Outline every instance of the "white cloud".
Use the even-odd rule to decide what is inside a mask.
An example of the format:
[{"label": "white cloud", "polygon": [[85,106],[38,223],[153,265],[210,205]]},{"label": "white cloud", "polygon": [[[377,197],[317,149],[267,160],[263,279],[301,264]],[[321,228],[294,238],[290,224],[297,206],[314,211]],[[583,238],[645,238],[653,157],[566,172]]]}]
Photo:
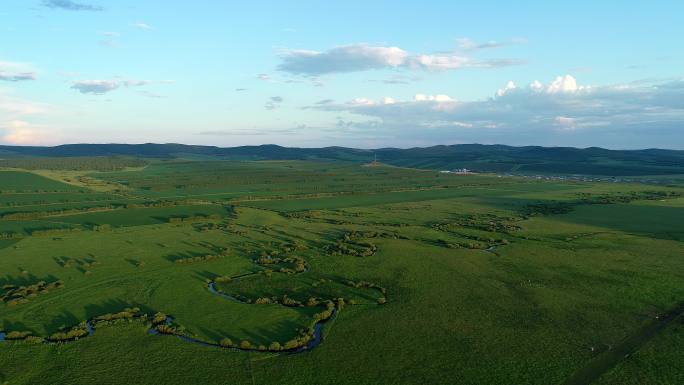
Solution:
[{"label": "white cloud", "polygon": [[450,102],[455,101],[449,96],[444,94],[430,95],[420,94],[416,94],[414,97],[414,101],[420,102],[425,101],[446,102]]},{"label": "white cloud", "polygon": [[54,144],[60,139],[57,131],[46,126],[33,123],[35,121],[39,121],[48,117],[56,111],[53,106],[23,99],[13,96],[12,89],[0,88],[0,141],[5,143],[22,145],[29,144]]},{"label": "white cloud", "polygon": [[473,124],[461,122],[459,121],[437,121],[433,122],[426,122],[420,125],[423,127],[432,128],[434,128],[455,127],[460,128],[472,128]]},{"label": "white cloud", "polygon": [[508,41],[501,42],[497,41],[491,40],[487,42],[481,43],[476,42],[469,38],[457,38],[456,41],[459,48],[464,51],[473,51],[477,50],[497,48],[517,44],[523,44],[527,43],[527,39],[523,38],[515,38]]},{"label": "white cloud", "polygon": [[415,69],[438,70],[450,70],[475,66],[470,58],[457,55],[445,55],[418,55],[413,57],[407,62],[407,66]]},{"label": "white cloud", "polygon": [[0,81],[9,81],[13,82],[31,80],[36,80],[37,76],[36,72],[32,65],[27,63],[23,63],[4,61],[0,61]]},{"label": "white cloud", "polygon": [[[615,142],[644,135],[649,138],[681,138],[684,125],[684,80],[674,80],[658,83],[647,82],[599,86],[580,85],[571,75],[557,77],[548,83],[534,82],[528,87],[516,87],[512,81],[492,97],[484,100],[457,101],[446,95],[432,95],[418,94],[411,100],[395,100],[391,105],[364,98],[343,104],[332,103],[308,107],[320,110],[333,112],[337,115],[344,111],[374,122],[365,128],[372,131],[391,133],[395,137],[425,139],[414,127],[424,127],[432,129],[424,135],[435,135],[433,143],[446,140],[452,135],[468,135],[464,141],[482,141],[484,137],[496,143],[538,143],[564,132],[563,144],[569,144],[570,138],[584,138],[582,143],[597,145],[601,142],[591,135],[610,135]],[[681,139],[674,139],[678,143],[659,144],[666,147],[683,146]],[[602,144],[616,146],[611,141]]]},{"label": "white cloud", "polygon": [[89,94],[101,95],[119,88],[119,82],[110,80],[85,80],[83,81],[78,81],[72,84],[71,88],[76,90],[84,94]]},{"label": "white cloud", "polygon": [[467,68],[492,68],[520,64],[520,61],[509,59],[497,59],[477,60],[470,57],[454,53],[426,54],[412,54],[396,46],[373,46],[365,44],[354,44],[352,45],[338,46],[326,51],[300,50],[287,50],[281,53],[282,61],[278,67],[280,71],[301,75],[314,76],[331,73],[340,73],[384,69],[401,68],[415,70],[440,71]]},{"label": "white cloud", "polygon": [[[578,85],[576,80],[572,75],[557,76],[552,82],[545,86],[544,84],[536,80],[529,84],[529,90],[537,92],[543,92],[549,94],[565,94],[589,90],[591,86],[582,86]],[[496,97],[501,97],[514,91],[518,91],[517,87],[513,81],[509,81],[504,88],[499,89],[496,93]]]},{"label": "white cloud", "polygon": [[54,144],[56,140],[55,132],[45,127],[33,125],[25,121],[19,120],[12,120],[4,123],[0,123],[0,127],[4,132],[1,137],[3,142],[14,145]]},{"label": "white cloud", "polygon": [[501,96],[505,95],[508,92],[513,90],[517,88],[514,82],[513,81],[509,81],[504,88],[499,89],[497,92],[497,96],[501,97]]},{"label": "white cloud", "polygon": [[125,80],[121,82],[122,85],[126,87],[135,87],[147,85],[154,83],[154,81],[150,80]]},{"label": "white cloud", "polygon": [[347,103],[353,106],[366,106],[378,104],[376,102],[370,99],[366,98],[356,98]]},{"label": "white cloud", "polygon": [[573,76],[569,75],[559,76],[551,83],[550,83],[546,89],[546,92],[551,93],[561,93],[574,92],[579,89],[576,80]]},{"label": "white cloud", "polygon": [[282,55],[282,62],[277,69],[282,71],[296,74],[315,75],[338,72],[350,72],[401,66],[408,56],[407,52],[397,47],[376,47],[363,44],[336,47],[324,52],[308,50],[293,50],[285,51]]},{"label": "white cloud", "polygon": [[139,29],[146,30],[153,30],[154,28],[147,24],[143,22],[139,21],[136,22],[131,25]]},{"label": "white cloud", "polygon": [[[113,80],[87,80],[77,81],[72,84],[71,88],[76,90],[84,94],[88,94],[101,95],[115,90],[121,87],[131,88],[132,87],[139,87],[154,84],[172,84],[176,82],[172,80],[163,80],[159,81],[151,80],[121,79],[116,78]],[[148,96],[152,94],[150,93],[144,96]]]},{"label": "white cloud", "polygon": [[556,126],[563,130],[572,130],[576,129],[576,119],[569,117],[562,116],[558,116],[554,119]]},{"label": "white cloud", "polygon": [[537,80],[534,80],[531,84],[530,82],[529,88],[536,91],[542,90],[544,88],[542,83]]}]

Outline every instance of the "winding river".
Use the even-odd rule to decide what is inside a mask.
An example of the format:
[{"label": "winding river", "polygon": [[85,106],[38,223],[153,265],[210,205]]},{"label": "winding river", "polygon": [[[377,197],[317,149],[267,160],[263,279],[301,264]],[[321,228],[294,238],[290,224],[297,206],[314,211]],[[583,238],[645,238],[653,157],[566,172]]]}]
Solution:
[{"label": "winding river", "polygon": [[[337,308],[333,308],[331,316],[327,319],[316,322],[314,326],[314,332],[311,339],[303,346],[291,349],[278,351],[292,354],[297,353],[301,353],[309,351],[320,345],[323,341],[323,336],[322,332],[324,324],[332,320],[336,317],[338,312]],[[256,352],[275,353],[267,350],[265,351],[254,348],[241,348],[237,346],[227,347],[221,346],[220,344],[208,342],[185,335],[171,334],[160,333],[153,324],[148,330],[148,334],[176,337],[183,341],[200,345],[226,349]],[[216,283],[212,281],[208,283],[207,288],[210,293],[235,302],[242,303],[247,303],[216,289]],[[87,320],[85,324],[88,336],[92,336],[95,332],[95,328],[92,320]],[[75,342],[77,339],[66,341],[51,341],[44,339],[42,344],[55,344]],[[5,341],[6,333],[0,330],[0,341]],[[174,320],[168,315],[164,323],[169,324]]]}]

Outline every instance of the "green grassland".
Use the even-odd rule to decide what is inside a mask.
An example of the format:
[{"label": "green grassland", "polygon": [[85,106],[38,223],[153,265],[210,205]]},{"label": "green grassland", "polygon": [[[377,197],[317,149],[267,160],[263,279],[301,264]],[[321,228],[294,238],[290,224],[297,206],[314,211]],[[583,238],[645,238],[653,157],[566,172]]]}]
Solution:
[{"label": "green grassland", "polygon": [[20,171],[0,171],[0,180],[2,183],[0,190],[3,194],[17,192],[15,193],[30,192],[69,192],[78,190],[76,187],[56,181],[31,173]]},{"label": "green grassland", "polygon": [[[0,217],[0,330],[13,339],[0,342],[0,383],[17,384],[192,384],[579,384],[577,378],[588,378],[598,384],[678,384],[682,382],[682,317],[669,322],[624,357],[610,355],[636,334],[684,302],[684,189],[678,187],[568,181],[546,181],[489,175],[457,175],[387,166],[369,167],[340,162],[288,161],[190,161],[164,160],[136,170],[80,171],[77,185],[25,171],[0,172],[0,208],[2,213],[28,212],[27,217]],[[307,342],[320,326],[323,342],[300,353],[292,353]],[[85,320],[96,326],[91,336],[80,325]],[[117,186],[106,192],[98,188],[103,185]]]}]

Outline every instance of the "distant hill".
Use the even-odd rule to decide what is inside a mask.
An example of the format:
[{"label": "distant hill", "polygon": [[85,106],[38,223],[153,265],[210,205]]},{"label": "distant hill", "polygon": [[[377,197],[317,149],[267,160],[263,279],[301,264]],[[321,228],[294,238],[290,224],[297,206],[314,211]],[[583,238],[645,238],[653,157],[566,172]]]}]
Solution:
[{"label": "distant hill", "polygon": [[177,158],[193,158],[259,160],[303,160],[308,159],[369,162],[376,156],[379,162],[399,166],[445,170],[464,168],[482,172],[499,172],[596,175],[617,176],[659,175],[684,174],[684,151],[655,149],[633,150],[611,150],[595,147],[582,149],[567,147],[545,147],[533,146],[517,147],[501,145],[461,144],[404,149],[390,148],[367,150],[339,147],[311,148],[295,148],[270,145],[231,147],[227,148],[177,144],[70,144],[52,147],[24,146],[0,146],[0,158],[33,157],[64,157],[119,156],[166,159]]}]

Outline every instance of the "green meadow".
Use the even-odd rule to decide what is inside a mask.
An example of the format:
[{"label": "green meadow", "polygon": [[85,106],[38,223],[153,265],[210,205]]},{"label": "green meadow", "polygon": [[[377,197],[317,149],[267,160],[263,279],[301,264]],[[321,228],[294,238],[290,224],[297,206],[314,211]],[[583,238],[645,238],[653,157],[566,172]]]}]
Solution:
[{"label": "green meadow", "polygon": [[165,160],[123,171],[85,171],[49,178],[28,170],[0,171],[0,336],[0,384],[419,384],[683,384],[684,298],[684,188],[677,186],[545,180],[487,175],[458,175],[382,165],[371,167],[346,162]]}]

